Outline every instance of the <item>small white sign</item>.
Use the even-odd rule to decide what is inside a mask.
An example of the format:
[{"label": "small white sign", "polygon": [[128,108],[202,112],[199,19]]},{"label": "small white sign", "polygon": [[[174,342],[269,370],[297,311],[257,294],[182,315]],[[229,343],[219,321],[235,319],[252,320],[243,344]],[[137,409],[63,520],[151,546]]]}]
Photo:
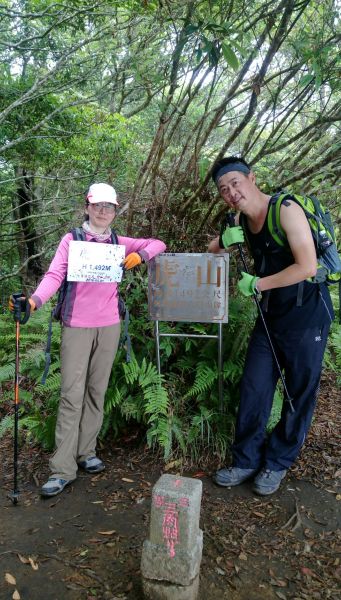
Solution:
[{"label": "small white sign", "polygon": [[125,255],[125,246],[113,244],[71,240],[69,248],[67,279],[68,281],[85,282],[98,282],[103,283],[120,282],[122,278],[122,265]]}]

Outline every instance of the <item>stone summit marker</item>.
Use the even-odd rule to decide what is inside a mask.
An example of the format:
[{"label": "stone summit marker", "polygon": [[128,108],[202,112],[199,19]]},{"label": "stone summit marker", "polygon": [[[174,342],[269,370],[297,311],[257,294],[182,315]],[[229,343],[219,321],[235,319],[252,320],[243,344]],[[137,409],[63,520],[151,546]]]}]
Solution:
[{"label": "stone summit marker", "polygon": [[202,554],[203,540],[203,534],[199,526],[200,510],[202,491],[202,482],[195,479],[166,474],[158,480],[153,489],[149,540],[145,540],[143,545],[141,566],[143,589],[145,598],[152,600],[196,600],[199,589],[199,573]]}]

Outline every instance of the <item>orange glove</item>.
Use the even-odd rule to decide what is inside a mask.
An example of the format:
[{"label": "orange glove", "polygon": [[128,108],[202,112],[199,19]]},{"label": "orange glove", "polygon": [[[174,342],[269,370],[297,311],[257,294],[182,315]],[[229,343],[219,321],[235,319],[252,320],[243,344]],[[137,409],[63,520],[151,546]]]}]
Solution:
[{"label": "orange glove", "polygon": [[[20,298],[21,310],[23,312],[25,312],[26,307],[26,303],[27,301],[30,305],[30,311],[31,313],[35,310],[36,306],[35,302],[34,302],[31,298],[27,300],[27,299],[24,295]],[[12,295],[11,295],[9,299],[8,305],[9,311],[13,313],[14,311],[14,299]]]},{"label": "orange glove", "polygon": [[28,301],[30,305],[30,310],[31,314],[36,308],[36,305],[34,301],[30,298],[29,297]]},{"label": "orange glove", "polygon": [[128,254],[124,260],[123,263],[123,267],[128,270],[137,266],[141,264],[142,263],[142,259],[140,255],[136,252],[131,252],[133,253]]}]

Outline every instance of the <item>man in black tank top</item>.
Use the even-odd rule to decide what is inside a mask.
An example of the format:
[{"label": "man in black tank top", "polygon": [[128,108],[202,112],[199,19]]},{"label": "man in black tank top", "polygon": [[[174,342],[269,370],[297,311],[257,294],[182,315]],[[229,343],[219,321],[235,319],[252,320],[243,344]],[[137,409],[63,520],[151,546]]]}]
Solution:
[{"label": "man in black tank top", "polygon": [[[241,385],[239,405],[234,442],[232,446],[232,466],[218,471],[215,476],[216,484],[227,487],[238,485],[247,479],[254,478],[254,491],[262,496],[276,492],[288,469],[294,462],[303,444],[310,425],[316,401],[320,378],[324,351],[331,322],[334,316],[327,284],[312,284],[306,280],[315,275],[317,268],[317,257],[309,224],[301,207],[293,201],[282,204],[280,211],[280,221],[288,241],[290,252],[279,247],[271,236],[267,226],[267,218],[270,196],[262,192],[256,184],[255,174],[243,158],[229,157],[219,161],[213,166],[212,177],[224,202],[240,215],[237,227],[224,227],[220,236],[211,241],[207,251],[217,253],[227,250],[235,244],[243,242],[246,233],[250,251],[254,260],[255,275],[243,274],[238,286],[243,295],[252,296],[255,292],[261,295],[262,319],[258,318],[249,342]],[[283,373],[292,404],[284,403],[281,419],[270,435],[266,436],[266,427],[271,410],[276,386],[280,375],[278,365]],[[264,322],[273,346],[271,350]]]}]

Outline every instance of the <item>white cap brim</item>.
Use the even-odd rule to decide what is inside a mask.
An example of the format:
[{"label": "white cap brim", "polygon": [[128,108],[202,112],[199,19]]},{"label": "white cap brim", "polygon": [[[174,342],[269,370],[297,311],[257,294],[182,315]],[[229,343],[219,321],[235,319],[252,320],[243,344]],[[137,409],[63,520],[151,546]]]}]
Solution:
[{"label": "white cap brim", "polygon": [[88,202],[93,204],[103,202],[111,203],[118,206],[117,195],[115,189],[111,186],[105,183],[97,183],[91,185],[88,192],[87,197]]}]

